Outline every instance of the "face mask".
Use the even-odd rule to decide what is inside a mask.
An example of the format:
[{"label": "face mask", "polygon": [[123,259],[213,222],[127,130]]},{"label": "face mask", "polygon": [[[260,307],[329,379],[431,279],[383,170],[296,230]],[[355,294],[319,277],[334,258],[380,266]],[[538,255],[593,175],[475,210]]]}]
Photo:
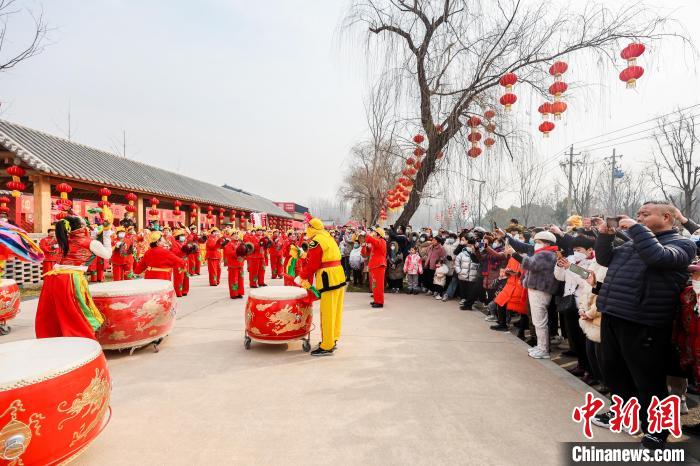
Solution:
[{"label": "face mask", "polygon": [[125,233],[118,233],[118,238],[123,238],[125,237]]},{"label": "face mask", "polygon": [[390,249],[393,251],[396,250],[396,247],[392,246],[391,247]]},{"label": "face mask", "polygon": [[580,261],[585,259],[587,255],[581,252],[575,251],[573,255],[576,261]]},{"label": "face mask", "polygon": [[540,243],[535,243],[534,246],[534,250],[537,251],[543,248],[544,246],[544,244]]},{"label": "face mask", "polygon": [[691,240],[696,243],[700,242],[700,235],[692,235],[688,238]]},{"label": "face mask", "polygon": [[696,294],[700,294],[700,280],[692,280],[692,285],[693,289]]},{"label": "face mask", "polygon": [[185,241],[185,237],[184,236],[180,236],[179,238],[178,236],[178,241],[182,243],[186,242]]},{"label": "face mask", "polygon": [[494,248],[497,248],[501,246],[500,242],[494,242],[493,245]]},{"label": "face mask", "polygon": [[448,238],[445,243],[448,245],[451,245],[455,243],[455,240],[452,238]]}]

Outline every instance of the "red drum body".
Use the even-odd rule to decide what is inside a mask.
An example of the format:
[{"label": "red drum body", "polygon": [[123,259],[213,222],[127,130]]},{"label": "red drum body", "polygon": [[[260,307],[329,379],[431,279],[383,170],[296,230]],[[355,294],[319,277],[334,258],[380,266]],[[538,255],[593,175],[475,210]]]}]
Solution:
[{"label": "red drum body", "polygon": [[3,362],[3,370],[0,374],[0,466],[20,466],[65,464],[77,457],[97,436],[107,424],[111,416],[110,401],[111,382],[104,356],[98,343],[92,339],[66,337],[34,340],[23,340],[0,345],[0,358]]},{"label": "red drum body", "polygon": [[246,328],[246,333],[252,340],[270,343],[283,343],[302,338],[310,333],[312,322],[312,306],[306,301],[307,293],[303,288],[284,286],[270,286],[264,288],[252,289],[248,297],[245,314]]},{"label": "red drum body", "polygon": [[97,338],[104,350],[115,350],[141,347],[157,341],[168,335],[174,324],[176,311],[175,292],[171,281],[151,279],[121,281],[96,284],[89,287],[94,303],[105,318],[105,324],[97,331]]},{"label": "red drum body", "polygon": [[2,279],[0,282],[0,324],[3,324],[13,318],[19,313],[20,303],[20,291],[18,286],[14,280],[10,279]]}]

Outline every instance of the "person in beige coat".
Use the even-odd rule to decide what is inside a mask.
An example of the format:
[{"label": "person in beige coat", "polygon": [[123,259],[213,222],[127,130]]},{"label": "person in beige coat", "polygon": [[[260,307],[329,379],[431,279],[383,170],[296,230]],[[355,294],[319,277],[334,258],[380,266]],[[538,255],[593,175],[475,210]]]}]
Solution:
[{"label": "person in beige coat", "polygon": [[599,391],[603,392],[607,391],[605,382],[602,378],[602,373],[600,367],[601,351],[600,353],[601,332],[600,328],[601,322],[601,314],[598,310],[596,304],[597,295],[594,292],[594,288],[604,281],[607,272],[607,268],[600,265],[593,259],[587,269],[592,273],[587,280],[581,279],[580,287],[582,291],[577,297],[579,313],[579,323],[586,337],[586,350],[591,370],[595,379],[599,381],[602,387]]}]

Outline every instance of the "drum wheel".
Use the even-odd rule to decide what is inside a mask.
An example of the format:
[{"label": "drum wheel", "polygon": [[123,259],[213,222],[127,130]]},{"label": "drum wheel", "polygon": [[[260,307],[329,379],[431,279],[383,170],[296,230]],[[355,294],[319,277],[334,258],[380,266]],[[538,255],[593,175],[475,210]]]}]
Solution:
[{"label": "drum wheel", "polygon": [[1,325],[0,323],[0,336],[9,334],[11,330],[11,327],[7,325],[4,324],[4,321]]},{"label": "drum wheel", "polygon": [[244,338],[244,346],[246,350],[249,350],[251,347],[251,338],[246,335]]},{"label": "drum wheel", "polygon": [[302,342],[302,349],[304,352],[308,352],[311,350],[311,346],[310,341],[309,339],[304,339]]}]

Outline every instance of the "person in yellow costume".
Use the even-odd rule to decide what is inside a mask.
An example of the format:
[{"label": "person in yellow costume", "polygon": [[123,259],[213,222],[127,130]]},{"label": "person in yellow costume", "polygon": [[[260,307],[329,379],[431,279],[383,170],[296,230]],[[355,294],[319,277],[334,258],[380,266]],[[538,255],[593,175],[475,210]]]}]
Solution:
[{"label": "person in yellow costume", "polygon": [[346,281],[346,277],[341,262],[341,255],[340,250],[336,242],[326,230],[323,223],[317,218],[312,218],[309,222],[306,232],[307,239],[310,241],[308,250],[299,274],[293,282],[306,289],[311,288],[315,276],[315,286],[320,294],[320,307],[322,340],[318,347],[309,354],[313,356],[328,356],[333,355],[340,337]]}]

